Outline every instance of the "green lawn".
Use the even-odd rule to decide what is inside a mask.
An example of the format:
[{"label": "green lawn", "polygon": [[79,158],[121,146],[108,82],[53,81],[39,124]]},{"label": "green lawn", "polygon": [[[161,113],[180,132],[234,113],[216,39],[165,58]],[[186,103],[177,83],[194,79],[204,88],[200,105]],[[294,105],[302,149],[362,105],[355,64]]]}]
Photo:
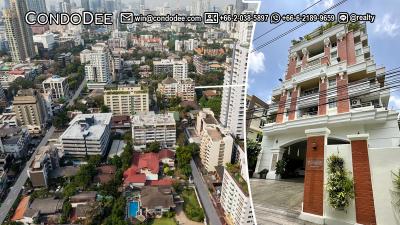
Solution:
[{"label": "green lawn", "polygon": [[184,200],[184,202],[183,209],[187,217],[191,220],[198,222],[203,222],[204,218],[204,212],[202,208],[201,208],[196,196],[195,191],[192,189],[187,189],[183,191],[182,196]]},{"label": "green lawn", "polygon": [[156,219],[150,224],[153,225],[176,225],[176,223],[173,218],[169,218],[163,217],[164,218]]}]

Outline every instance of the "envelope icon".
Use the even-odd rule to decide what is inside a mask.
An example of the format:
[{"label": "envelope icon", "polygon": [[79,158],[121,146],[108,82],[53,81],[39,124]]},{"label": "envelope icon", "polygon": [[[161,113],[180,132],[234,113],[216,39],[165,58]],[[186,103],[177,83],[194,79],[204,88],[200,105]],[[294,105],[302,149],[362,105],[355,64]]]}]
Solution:
[{"label": "envelope icon", "polygon": [[121,12],[120,15],[120,24],[131,24],[133,23],[133,19],[134,15],[132,12]]}]

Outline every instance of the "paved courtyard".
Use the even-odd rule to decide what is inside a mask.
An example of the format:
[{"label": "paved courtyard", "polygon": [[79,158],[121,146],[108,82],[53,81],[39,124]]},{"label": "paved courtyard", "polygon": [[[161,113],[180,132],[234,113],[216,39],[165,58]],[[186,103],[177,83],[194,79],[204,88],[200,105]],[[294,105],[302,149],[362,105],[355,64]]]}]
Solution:
[{"label": "paved courtyard", "polygon": [[278,180],[252,179],[250,180],[252,197],[256,215],[257,223],[260,225],[314,225],[311,223],[297,219],[301,211],[301,206],[303,199],[303,193],[304,187],[303,178],[298,179]]}]

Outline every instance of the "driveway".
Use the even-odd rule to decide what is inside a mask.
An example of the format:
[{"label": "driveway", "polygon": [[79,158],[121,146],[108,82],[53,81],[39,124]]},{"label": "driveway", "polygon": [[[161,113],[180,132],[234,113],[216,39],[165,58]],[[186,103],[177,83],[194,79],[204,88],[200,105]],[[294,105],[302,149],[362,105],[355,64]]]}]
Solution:
[{"label": "driveway", "polygon": [[183,206],[182,204],[178,204],[176,208],[176,219],[179,223],[179,225],[204,225],[204,223],[196,222],[191,220],[187,218],[183,210]]}]

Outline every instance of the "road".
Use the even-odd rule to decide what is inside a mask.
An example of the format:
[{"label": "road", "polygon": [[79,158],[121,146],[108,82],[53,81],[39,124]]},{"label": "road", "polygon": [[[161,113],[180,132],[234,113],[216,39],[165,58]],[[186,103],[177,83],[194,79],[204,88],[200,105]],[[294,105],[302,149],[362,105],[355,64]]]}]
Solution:
[{"label": "road", "polygon": [[200,173],[194,161],[192,159],[190,163],[191,166],[194,183],[196,187],[201,202],[206,215],[207,220],[208,224],[215,225],[222,225],[216,210],[212,204],[207,186]]},{"label": "road", "polygon": [[[52,126],[46,133],[42,140],[39,144],[29,160],[20,174],[17,180],[13,186],[11,187],[6,199],[4,201],[0,209],[0,224],[3,224],[4,220],[5,220],[8,213],[11,209],[18,196],[21,191],[23,186],[26,182],[28,178],[27,171],[37,152],[39,148],[46,145],[48,140],[53,134],[55,130],[55,126]],[[80,86],[69,101],[68,106],[71,106],[76,98],[77,98],[85,85],[86,81],[85,80],[83,80]]]}]

